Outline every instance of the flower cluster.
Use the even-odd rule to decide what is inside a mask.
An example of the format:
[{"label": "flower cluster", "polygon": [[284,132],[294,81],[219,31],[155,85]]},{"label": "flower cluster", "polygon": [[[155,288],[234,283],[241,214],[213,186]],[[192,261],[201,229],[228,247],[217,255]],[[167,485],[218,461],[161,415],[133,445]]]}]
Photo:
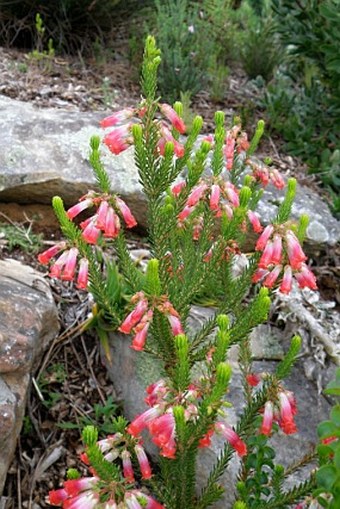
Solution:
[{"label": "flower cluster", "polygon": [[285,434],[293,434],[297,432],[297,428],[294,420],[294,416],[297,412],[296,401],[292,392],[288,391],[280,390],[277,397],[277,401],[274,403],[270,400],[265,403],[262,424],[259,432],[265,435],[270,435],[272,428],[273,420],[277,423]]},{"label": "flower cluster", "polygon": [[[176,425],[173,410],[175,406],[180,405],[184,408],[184,415],[187,422],[197,422],[199,410],[198,403],[201,397],[201,392],[197,385],[191,384],[185,392],[181,393],[177,393],[170,389],[164,380],[161,380],[151,385],[146,389],[148,396],[144,399],[150,408],[145,411],[134,419],[128,427],[127,430],[132,436],[138,438],[144,429],[148,429],[153,441],[160,449],[160,454],[166,458],[174,459],[176,455]],[[231,445],[240,456],[246,455],[247,451],[246,445],[232,428],[227,423],[218,422],[199,440],[199,447],[208,447],[211,443],[211,437],[215,432],[222,435]]]},{"label": "flower cluster", "polygon": [[95,470],[91,467],[89,458],[86,452],[81,455],[81,459],[90,469],[93,477],[85,477],[67,480],[62,489],[50,491],[49,496],[49,504],[54,505],[60,505],[65,509],[139,509],[143,508],[156,509],[163,509],[163,506],[151,497],[131,486],[135,481],[130,451],[132,450],[139,464],[142,479],[150,479],[152,475],[151,467],[143,447],[138,440],[133,439],[128,435],[117,432],[117,433],[97,442],[97,446],[102,453],[105,460],[111,462],[120,459],[122,463],[124,480],[107,482],[99,477]]},{"label": "flower cluster", "polygon": [[[133,125],[140,122],[146,112],[146,107],[143,102],[139,108],[126,108],[115,113],[103,119],[100,123],[102,128],[114,127],[114,129],[104,137],[103,141],[110,151],[117,155],[124,151],[133,143],[132,130]],[[183,157],[184,153],[184,146],[172,135],[169,124],[163,120],[155,122],[159,129],[159,140],[157,145],[160,155],[164,155],[166,142],[172,142],[174,146],[174,152],[177,157]],[[161,113],[176,131],[181,134],[185,134],[186,127],[183,121],[172,107],[167,104],[160,104],[159,107]]]},{"label": "flower cluster", "polygon": [[49,275],[52,277],[60,279],[64,281],[72,281],[76,279],[76,286],[80,289],[86,289],[88,282],[88,260],[83,257],[80,259],[78,273],[76,278],[77,261],[79,254],[79,250],[75,247],[68,249],[66,242],[62,241],[53,246],[42,253],[38,255],[38,261],[42,264],[47,265],[57,254],[62,253],[52,265],[51,264]]},{"label": "flower cluster", "polygon": [[281,189],[285,188],[285,183],[283,178],[277,169],[269,167],[263,164],[263,162],[254,157],[251,157],[246,160],[247,167],[251,169],[251,176],[253,180],[257,183],[261,183],[265,187],[271,182],[276,188]]},{"label": "flower cluster", "polygon": [[129,334],[133,331],[134,335],[131,347],[135,350],[139,351],[143,350],[147,338],[148,330],[154,314],[154,310],[156,309],[167,317],[173,334],[175,336],[183,333],[182,325],[179,319],[179,315],[167,298],[166,296],[161,296],[156,303],[150,305],[148,300],[144,293],[145,292],[137,292],[131,299],[131,303],[135,304],[135,308],[129,314],[125,319],[119,328],[119,331],[125,334]]},{"label": "flower cluster", "polygon": [[127,228],[133,228],[137,223],[129,208],[122,199],[115,195],[101,195],[90,190],[86,195],[79,199],[79,203],[71,207],[67,212],[68,218],[72,220],[83,211],[93,206],[97,207],[96,213],[91,217],[80,223],[82,230],[82,236],[85,241],[90,244],[96,244],[102,232],[104,238],[114,238],[118,236],[121,226],[119,214],[122,217]]},{"label": "flower cluster", "polygon": [[280,292],[288,294],[292,288],[292,280],[293,274],[297,282],[299,287],[303,288],[307,287],[314,290],[318,288],[315,277],[308,267],[305,262],[307,258],[301,247],[299,240],[291,229],[281,225],[268,225],[264,230],[260,236],[255,247],[256,251],[263,251],[256,271],[253,278],[253,282],[257,282],[263,279],[263,285],[269,288],[272,288],[283,271],[283,277],[279,288]]}]

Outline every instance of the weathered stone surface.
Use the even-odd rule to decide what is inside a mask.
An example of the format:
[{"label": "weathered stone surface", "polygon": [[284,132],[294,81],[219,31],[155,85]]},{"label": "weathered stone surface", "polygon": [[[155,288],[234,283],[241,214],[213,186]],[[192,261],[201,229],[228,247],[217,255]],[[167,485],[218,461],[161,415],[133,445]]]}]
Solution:
[{"label": "weathered stone surface", "polygon": [[[90,135],[104,133],[98,127],[98,122],[104,113],[88,113],[55,109],[38,109],[30,104],[11,99],[0,95],[0,126],[2,134],[0,141],[0,200],[21,203],[38,203],[49,204],[54,195],[60,195],[68,206],[76,202],[80,196],[95,186],[95,182],[88,161]],[[141,226],[146,226],[146,205],[138,179],[137,171],[133,159],[133,147],[118,156],[114,157],[103,147],[104,160],[112,182],[112,189],[121,194],[131,208]],[[331,214],[327,206],[313,190],[300,186],[297,192],[297,197],[293,210],[293,216],[298,217],[303,213],[309,214],[311,219],[307,234],[307,241],[312,244],[335,245],[340,239],[340,223]],[[279,202],[283,199],[283,193],[272,187],[268,186],[260,207],[260,212],[266,223],[275,216]]]},{"label": "weathered stone surface", "polygon": [[[113,382],[117,396],[122,402],[126,417],[131,420],[147,408],[144,402],[146,386],[162,377],[161,365],[148,355],[144,353],[136,352],[130,348],[131,338],[121,334],[113,334],[110,339],[112,364],[105,360],[110,378]],[[278,461],[286,465],[305,454],[316,440],[316,426],[322,420],[328,418],[329,406],[326,400],[318,395],[317,387],[305,377],[302,362],[294,369],[293,374],[287,382],[287,387],[294,392],[297,398],[299,411],[297,418],[298,434],[287,437],[281,433],[273,439],[278,452]],[[254,362],[254,371],[259,372],[267,371],[271,372],[275,369],[276,361],[282,358],[283,350],[276,338],[280,338],[280,332],[266,325],[256,328],[252,335],[252,348],[257,359],[262,359]],[[237,347],[233,346],[230,351],[229,360],[233,370],[233,377],[227,398],[234,406],[228,410],[227,422],[234,426],[242,412],[244,403],[242,391],[241,375],[237,359]],[[198,457],[197,480],[197,486],[198,492],[204,486],[211,470],[223,450],[224,442],[222,438],[214,436],[210,447],[201,450]],[[224,509],[232,507],[234,496],[233,491],[238,472],[239,461],[235,455],[223,476],[221,482],[226,489],[223,499],[214,505],[214,509]],[[215,312],[211,309],[194,307],[190,320],[190,327],[196,330]],[[155,447],[146,439],[146,446],[151,456],[156,453]],[[300,472],[290,482],[298,482],[303,478]]]},{"label": "weathered stone surface", "polygon": [[14,453],[18,436],[20,432],[25,411],[26,396],[32,369],[40,354],[58,332],[59,328],[57,312],[49,286],[40,274],[31,268],[13,260],[0,261],[0,417],[0,498],[4,485],[7,471]]}]

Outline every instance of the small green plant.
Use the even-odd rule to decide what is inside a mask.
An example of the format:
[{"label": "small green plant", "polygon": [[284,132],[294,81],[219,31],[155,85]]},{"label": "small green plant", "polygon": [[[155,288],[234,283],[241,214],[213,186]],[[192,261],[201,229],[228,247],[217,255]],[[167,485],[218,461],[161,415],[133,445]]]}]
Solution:
[{"label": "small green plant", "polygon": [[85,416],[81,416],[79,419],[79,423],[67,422],[63,422],[57,425],[63,429],[77,429],[80,431],[86,426],[90,425],[95,426],[98,430],[99,436],[104,435],[110,434],[114,433],[115,429],[114,422],[115,415],[117,414],[118,407],[111,396],[109,396],[105,403],[102,404],[98,403],[93,406],[93,411],[89,414]]},{"label": "small green plant", "polygon": [[116,98],[116,94],[112,87],[111,81],[109,77],[105,76],[102,80],[101,88],[103,95],[103,101],[106,107],[111,107],[114,103]]},{"label": "small green plant", "polygon": [[328,384],[324,393],[335,398],[337,402],[330,411],[330,419],[321,423],[318,427],[317,431],[321,442],[318,448],[320,467],[316,474],[318,489],[313,494],[317,499],[320,505],[325,508],[332,509],[338,509],[340,502],[340,367],[336,372],[336,378]]},{"label": "small green plant", "polygon": [[52,64],[55,54],[53,39],[49,38],[47,42],[47,49],[44,49],[44,41],[45,27],[42,18],[38,12],[35,19],[36,39],[36,48],[32,50],[29,54],[31,61],[37,63],[43,71],[50,72],[52,68]]},{"label": "small green plant", "polygon": [[209,74],[210,88],[209,86],[210,93],[210,97],[214,102],[218,102],[222,101],[225,97],[227,90],[227,79],[229,75],[230,71],[226,65],[222,64],[217,61],[216,55],[214,55],[211,60],[209,68]]},{"label": "small green plant", "polygon": [[[62,396],[62,389],[60,386],[66,381],[67,377],[65,366],[61,363],[55,363],[48,368],[38,379],[37,386],[40,391],[42,399],[43,405],[48,409],[52,408],[61,400]],[[56,387],[60,387],[57,391]]]},{"label": "small green plant", "polygon": [[0,232],[7,243],[6,248],[10,251],[16,248],[20,248],[21,249],[28,254],[35,254],[40,251],[43,244],[43,235],[33,233],[31,229],[33,223],[30,223],[28,227],[18,223],[12,222],[10,224],[6,223],[0,223]]}]

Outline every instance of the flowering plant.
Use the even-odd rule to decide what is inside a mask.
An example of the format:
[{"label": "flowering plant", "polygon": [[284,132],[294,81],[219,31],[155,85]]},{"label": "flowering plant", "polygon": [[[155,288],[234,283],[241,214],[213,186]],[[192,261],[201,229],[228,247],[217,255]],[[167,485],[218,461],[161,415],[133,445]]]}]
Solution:
[{"label": "flowering plant", "polygon": [[[263,189],[270,181],[280,190],[286,185],[277,169],[253,156],[263,133],[264,123],[260,121],[250,142],[238,119],[226,131],[224,114],[218,111],[215,116],[216,127],[214,135],[198,139],[204,121],[198,116],[194,119],[191,134],[185,139],[181,103],[163,104],[156,96],[160,55],[153,38],[149,37],[146,42],[142,74],[143,99],[136,108],[127,108],[104,119],[101,124],[104,129],[114,128],[103,137],[103,142],[112,153],[119,154],[133,144],[140,180],[148,205],[148,232],[152,257],[144,273],[137,268],[130,256],[122,226],[135,227],[136,220],[126,203],[111,190],[111,184],[100,158],[100,139],[92,137],[90,159],[99,189],[90,191],[66,212],[60,197],[54,197],[53,205],[66,239],[39,255],[40,263],[51,264],[50,276],[74,282],[79,289],[89,289],[97,303],[93,321],[105,346],[104,323],[113,329],[132,336],[131,348],[137,353],[142,350],[159,360],[163,366],[160,378],[146,389],[145,402],[148,408],[129,423],[122,417],[115,420],[115,434],[99,440],[97,431],[89,425],[83,432],[85,451],[81,458],[92,476],[80,478],[77,471],[71,469],[63,488],[50,492],[49,502],[67,509],[152,508],[185,509],[204,509],[220,499],[225,489],[218,482],[235,452],[241,461],[234,508],[284,508],[304,499],[315,486],[314,474],[300,485],[283,490],[283,482],[289,471],[274,463],[274,452],[267,442],[273,433],[293,434],[297,431],[294,419],[297,409],[295,396],[285,388],[284,382],[299,351],[300,337],[293,337],[288,351],[274,373],[253,373],[249,335],[252,329],[268,318],[271,290],[289,294],[293,284],[316,290],[316,282],[301,246],[309,220],[304,215],[297,224],[289,219],[296,186],[295,179],[289,179],[285,196],[272,223],[264,228],[256,211]],[[226,396],[231,376],[228,354],[232,345],[238,345],[240,367],[242,372],[245,409],[236,427],[229,425]],[[204,486],[196,487],[196,466],[199,449],[209,447],[214,433],[223,437],[226,445]],[[217,312],[194,334],[187,325],[192,303],[205,295],[213,297]],[[159,450],[160,459],[157,467],[151,467],[142,441],[148,435]],[[254,252],[245,254],[243,248],[245,242],[257,235]],[[117,262],[102,254],[107,243],[114,248]],[[93,215],[76,225],[77,216],[86,210],[94,210]],[[308,461],[309,456],[301,460],[301,465]]]}]

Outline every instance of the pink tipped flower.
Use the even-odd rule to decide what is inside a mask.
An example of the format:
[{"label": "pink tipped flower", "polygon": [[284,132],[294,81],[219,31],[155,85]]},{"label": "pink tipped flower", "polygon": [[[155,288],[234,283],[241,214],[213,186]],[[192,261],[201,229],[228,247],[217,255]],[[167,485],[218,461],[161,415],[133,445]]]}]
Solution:
[{"label": "pink tipped flower", "polygon": [[158,446],[162,449],[161,454],[165,452],[166,456],[169,452],[172,455],[175,448],[175,443],[174,439],[175,435],[175,419],[172,413],[167,413],[162,415],[151,421],[148,425],[149,430],[152,437],[152,441]]},{"label": "pink tipped flower", "polygon": [[172,186],[171,191],[174,197],[178,197],[181,192],[186,185],[186,182],[184,181],[182,181]]},{"label": "pink tipped flower", "polygon": [[270,171],[270,177],[271,181],[275,187],[279,189],[283,189],[285,187],[285,183],[283,178],[277,169],[274,169]]},{"label": "pink tipped flower", "polygon": [[178,216],[179,221],[183,221],[194,211],[195,207],[193,207],[185,206],[185,207],[180,213]]},{"label": "pink tipped flower", "polygon": [[306,264],[302,263],[301,267],[299,272],[295,273],[295,277],[297,281],[300,288],[304,288],[306,287],[315,290],[317,289],[317,285],[315,276],[314,275],[311,271]]},{"label": "pink tipped flower", "polygon": [[272,259],[273,253],[273,242],[268,242],[265,247],[259,262],[258,266],[263,269],[267,269],[269,265],[273,263]]},{"label": "pink tipped flower", "polygon": [[250,222],[255,233],[261,233],[263,229],[263,228],[260,222],[259,218],[257,214],[251,210],[248,210],[247,215],[248,218]]},{"label": "pink tipped flower", "polygon": [[234,157],[235,139],[230,135],[232,134],[228,134],[226,138],[226,142],[224,150],[225,155],[226,159],[226,169],[230,171],[231,170],[233,166]]},{"label": "pink tipped flower", "polygon": [[104,137],[103,142],[108,147],[111,152],[117,155],[128,148],[130,144],[129,136],[130,132],[130,125],[122,126],[115,129]]},{"label": "pink tipped flower", "polygon": [[119,209],[128,228],[131,228],[137,225],[137,221],[136,220],[132,214],[131,211],[124,201],[118,197],[116,197],[116,204]]},{"label": "pink tipped flower", "polygon": [[261,377],[255,374],[256,373],[251,373],[246,376],[246,380],[249,385],[253,387],[256,387],[261,381]]},{"label": "pink tipped flower", "polygon": [[99,494],[89,491],[80,494],[74,498],[73,497],[63,503],[63,509],[95,509],[99,501]]},{"label": "pink tipped flower", "polygon": [[282,255],[282,239],[280,235],[274,234],[273,244],[272,263],[277,264],[281,263]]},{"label": "pink tipped flower", "polygon": [[135,450],[143,479],[149,479],[152,477],[152,473],[150,465],[147,456],[143,447],[137,444],[135,447]]},{"label": "pink tipped flower", "polygon": [[129,482],[133,483],[135,479],[134,478],[134,474],[131,459],[130,454],[127,450],[123,450],[121,454],[122,461],[123,465],[123,474],[125,479]]},{"label": "pink tipped flower", "polygon": [[129,107],[116,112],[109,116],[104,118],[100,122],[101,127],[104,128],[111,127],[123,122],[129,119],[133,116],[135,111],[133,108]]},{"label": "pink tipped flower", "polygon": [[68,218],[72,220],[72,219],[78,215],[83,211],[93,205],[93,200],[91,199],[85,199],[76,204],[67,210],[67,214]]},{"label": "pink tipped flower", "polygon": [[286,265],[284,269],[284,273],[281,285],[280,286],[279,290],[281,293],[288,294],[291,292],[292,286],[292,269],[290,265]]},{"label": "pink tipped flower", "polygon": [[201,448],[207,447],[211,445],[211,438],[214,433],[214,429],[210,429],[199,441],[199,443],[198,447]]},{"label": "pink tipped flower", "polygon": [[149,423],[156,419],[161,413],[161,408],[157,406],[149,409],[144,412],[135,418],[130,424],[127,429],[128,433],[134,437],[138,437],[143,430],[147,427]]},{"label": "pink tipped flower", "polygon": [[272,288],[274,285],[280,274],[282,270],[282,266],[281,265],[277,265],[266,277],[262,285],[268,288]]},{"label": "pink tipped flower", "polygon": [[109,207],[106,214],[104,232],[104,237],[109,238],[115,238],[119,234],[120,224],[118,228],[117,216],[118,217],[112,207]]},{"label": "pink tipped flower", "polygon": [[[132,349],[138,351],[143,351],[146,341],[151,318],[150,318],[147,321],[141,322],[135,327],[135,331],[136,333],[133,339],[131,346]],[[151,317],[152,317],[152,312],[153,311],[149,310],[148,314],[151,314]]]},{"label": "pink tipped flower", "polygon": [[218,185],[214,184],[211,186],[210,203],[210,210],[212,210],[214,211],[219,209],[220,193],[220,188]]},{"label": "pink tipped flower", "polygon": [[186,204],[186,207],[192,207],[196,206],[199,201],[203,196],[207,188],[207,184],[200,184],[196,186],[195,186],[188,197]]},{"label": "pink tipped flower", "polygon": [[273,225],[267,225],[264,230],[260,236],[256,244],[255,249],[257,251],[263,251],[266,245],[274,230],[274,229]]},{"label": "pink tipped flower", "polygon": [[80,492],[91,489],[98,481],[98,479],[94,477],[88,477],[86,478],[82,478],[69,480],[64,482],[64,487],[69,496],[73,496],[78,495]]},{"label": "pink tipped flower", "polygon": [[146,404],[150,406],[154,406],[156,404],[161,402],[168,390],[164,381],[165,380],[160,380],[157,382],[152,384],[146,388],[146,391],[148,395],[144,400]]},{"label": "pink tipped flower", "polygon": [[270,435],[272,429],[273,419],[274,414],[273,413],[273,405],[271,401],[267,401],[265,404],[263,418],[262,424],[260,429],[260,433],[266,435]]},{"label": "pink tipped flower", "polygon": [[101,202],[97,212],[96,225],[96,227],[100,229],[101,230],[105,230],[105,227],[107,215],[109,207],[109,203],[105,200],[101,201]]},{"label": "pink tipped flower", "polygon": [[64,489],[60,489],[56,490],[53,490],[49,492],[48,500],[50,505],[59,505],[66,500],[69,496],[66,490]]},{"label": "pink tipped flower", "polygon": [[292,434],[298,431],[294,421],[292,407],[288,397],[284,392],[280,392],[278,396],[279,396],[280,408],[280,419],[279,424],[281,428],[285,434]]},{"label": "pink tipped flower", "polygon": [[84,291],[87,287],[88,283],[88,269],[89,263],[87,259],[83,257],[80,261],[78,276],[76,285],[78,289],[83,289]]},{"label": "pink tipped flower", "polygon": [[173,335],[176,336],[180,334],[184,334],[184,333],[180,320],[177,316],[172,314],[168,314],[167,317],[169,321],[172,332]]},{"label": "pink tipped flower", "polygon": [[50,260],[60,252],[66,249],[66,242],[63,241],[51,247],[42,253],[38,255],[38,261],[42,264],[48,264]]},{"label": "pink tipped flower", "polygon": [[252,277],[252,281],[253,283],[257,283],[265,277],[269,272],[268,270],[259,268],[256,271]]},{"label": "pink tipped flower", "polygon": [[148,301],[146,298],[142,298],[138,303],[134,310],[127,316],[121,325],[118,330],[126,334],[129,334],[134,326],[140,321],[147,310],[148,308]]},{"label": "pink tipped flower", "polygon": [[184,134],[186,130],[186,127],[183,121],[171,106],[167,104],[160,104],[160,109],[164,116],[170,121],[173,126],[179,133]]},{"label": "pink tipped flower", "polygon": [[83,239],[88,243],[93,245],[96,244],[99,238],[100,234],[100,229],[99,229],[95,226],[93,218],[92,217],[83,230],[82,235]]},{"label": "pink tipped flower", "polygon": [[302,249],[298,239],[292,231],[288,230],[286,233],[285,238],[287,247],[287,251],[290,265],[294,269],[300,269],[301,265],[307,258]]},{"label": "pink tipped flower", "polygon": [[66,259],[65,263],[64,268],[61,274],[61,279],[67,281],[71,281],[74,279],[78,253],[79,252],[77,248],[71,248],[68,253],[67,259]]},{"label": "pink tipped flower", "polygon": [[246,445],[233,429],[229,426],[220,422],[216,422],[215,427],[216,431],[222,434],[224,437],[236,451],[239,456],[241,457],[247,454],[247,449]]},{"label": "pink tipped flower", "polygon": [[238,192],[235,186],[230,182],[225,182],[224,187],[224,191],[228,199],[234,207],[238,207],[239,205],[239,199]]}]

